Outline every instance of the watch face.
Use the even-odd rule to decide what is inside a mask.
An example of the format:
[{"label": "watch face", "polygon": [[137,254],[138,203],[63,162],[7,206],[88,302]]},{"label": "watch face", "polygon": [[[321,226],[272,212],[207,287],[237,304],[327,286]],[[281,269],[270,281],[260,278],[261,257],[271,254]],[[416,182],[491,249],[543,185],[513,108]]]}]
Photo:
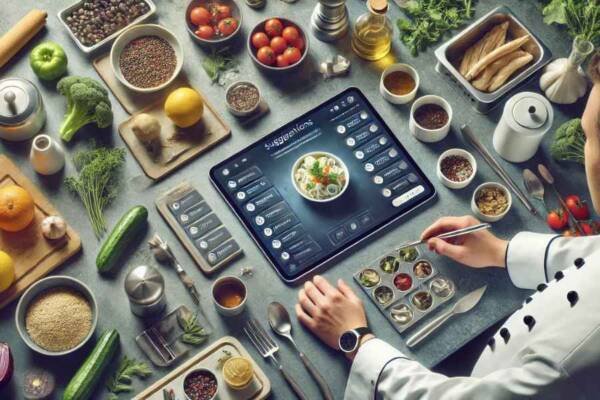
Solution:
[{"label": "watch face", "polygon": [[354,351],[357,345],[358,339],[358,338],[357,334],[353,331],[348,331],[344,333],[343,333],[341,337],[340,336],[339,345],[341,350],[345,352],[350,352]]}]

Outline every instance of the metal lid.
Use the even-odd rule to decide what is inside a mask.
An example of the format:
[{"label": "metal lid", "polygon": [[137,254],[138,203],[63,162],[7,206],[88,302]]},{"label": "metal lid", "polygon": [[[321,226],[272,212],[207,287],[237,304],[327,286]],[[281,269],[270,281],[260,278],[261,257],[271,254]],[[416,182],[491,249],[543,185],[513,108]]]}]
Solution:
[{"label": "metal lid", "polygon": [[162,297],[164,290],[164,279],[158,270],[153,267],[143,265],[135,268],[128,273],[125,280],[125,290],[130,300],[135,303],[145,305],[156,303]]},{"label": "metal lid", "polygon": [[[546,122],[548,118],[548,110],[545,103],[536,96],[526,96],[516,101],[512,109],[512,115],[516,123],[524,128],[535,129],[542,127]],[[532,95],[536,94],[531,93]]]},{"label": "metal lid", "polygon": [[24,79],[18,78],[7,78],[0,81],[0,125],[18,125],[25,121],[38,110],[40,100],[37,88],[30,82]]}]

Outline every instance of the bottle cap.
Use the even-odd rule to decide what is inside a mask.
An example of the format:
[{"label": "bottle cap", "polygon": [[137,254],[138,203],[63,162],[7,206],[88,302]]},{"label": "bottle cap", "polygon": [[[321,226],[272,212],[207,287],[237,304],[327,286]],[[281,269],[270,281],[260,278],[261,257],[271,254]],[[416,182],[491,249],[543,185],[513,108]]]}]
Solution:
[{"label": "bottle cap", "polygon": [[388,3],[387,0],[368,0],[368,4],[371,10],[377,13],[383,14],[387,12],[388,7]]}]

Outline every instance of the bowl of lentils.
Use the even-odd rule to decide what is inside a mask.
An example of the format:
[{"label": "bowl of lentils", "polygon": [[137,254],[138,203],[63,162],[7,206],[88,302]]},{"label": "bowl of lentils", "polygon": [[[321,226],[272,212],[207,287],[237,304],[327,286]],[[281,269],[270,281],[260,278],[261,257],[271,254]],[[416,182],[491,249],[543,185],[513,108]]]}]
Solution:
[{"label": "bowl of lentils", "polygon": [[113,72],[119,81],[130,90],[141,93],[149,93],[158,91],[166,87],[174,80],[181,70],[183,63],[183,53],[181,44],[171,31],[159,25],[146,24],[132,27],[126,30],[116,39],[111,48],[110,59]]},{"label": "bowl of lentils", "polygon": [[454,148],[446,151],[440,155],[437,165],[437,175],[440,181],[447,187],[451,189],[461,189],[467,187],[477,173],[477,164],[473,155],[464,149]]},{"label": "bowl of lentils", "polygon": [[433,95],[426,95],[415,100],[411,107],[409,123],[409,130],[414,137],[423,142],[432,143],[440,141],[446,137],[449,131],[453,113],[450,105],[446,100],[439,96]]},{"label": "bowl of lentils", "polygon": [[261,100],[261,93],[256,85],[247,81],[239,81],[231,84],[226,91],[226,102],[228,110],[234,115],[241,117],[249,116],[258,110]]}]

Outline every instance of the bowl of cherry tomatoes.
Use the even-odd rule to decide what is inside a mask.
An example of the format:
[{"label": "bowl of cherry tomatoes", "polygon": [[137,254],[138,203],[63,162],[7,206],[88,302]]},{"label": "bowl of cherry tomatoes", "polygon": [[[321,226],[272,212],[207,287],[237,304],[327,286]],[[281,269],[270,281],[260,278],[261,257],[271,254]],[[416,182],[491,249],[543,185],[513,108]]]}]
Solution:
[{"label": "bowl of cherry tomatoes", "polygon": [[232,0],[192,0],[188,5],[186,12],[186,23],[188,32],[197,43],[205,45],[221,44],[236,36],[241,31],[242,16],[238,5]]},{"label": "bowl of cherry tomatoes", "polygon": [[256,25],[249,36],[247,47],[253,61],[260,67],[268,71],[284,71],[293,69],[302,63],[306,57],[309,45],[308,38],[298,24],[288,19],[279,17],[273,17],[265,20]]}]

